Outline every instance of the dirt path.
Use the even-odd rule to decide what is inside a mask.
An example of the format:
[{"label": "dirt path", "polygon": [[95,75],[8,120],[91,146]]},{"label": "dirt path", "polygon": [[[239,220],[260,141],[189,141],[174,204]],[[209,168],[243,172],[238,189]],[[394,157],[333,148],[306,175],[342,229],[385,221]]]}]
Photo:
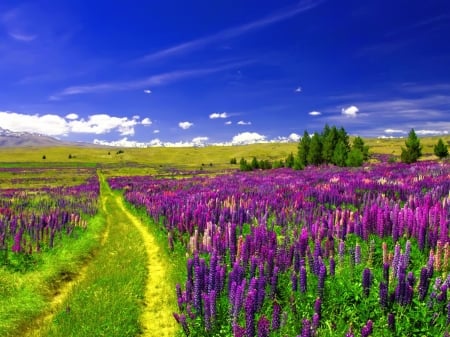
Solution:
[{"label": "dirt path", "polygon": [[[101,238],[99,255],[110,254],[105,251],[111,244],[105,244],[108,240],[112,240],[109,235],[111,230],[117,231],[124,226],[118,226],[119,222],[133,226],[141,240],[145,251],[147,275],[143,305],[139,320],[142,330],[141,336],[175,336],[178,327],[172,315],[176,302],[174,287],[167,280],[167,263],[160,252],[158,244],[141,220],[130,212],[124,205],[123,197],[113,193],[105,181],[104,177],[99,175],[102,185],[100,200],[100,206],[106,217],[105,230]],[[94,254],[93,258],[85,263],[75,275],[71,275],[70,279],[61,282],[45,313],[29,324],[25,331],[22,331],[24,337],[46,336],[50,330],[55,316],[69,305],[68,301],[74,291],[81,286],[86,287],[82,284],[88,282],[86,275],[92,274],[90,268],[95,268],[97,254]]]},{"label": "dirt path", "polygon": [[116,197],[115,201],[124,214],[129,218],[131,222],[140,233],[143,240],[148,260],[147,266],[148,270],[148,276],[145,294],[145,307],[141,317],[141,322],[143,330],[143,336],[174,336],[178,328],[172,314],[174,310],[175,299],[173,286],[167,282],[166,268],[167,263],[163,258],[155,238],[151,235],[144,224],[135,216],[128,211],[125,207],[121,197]]}]

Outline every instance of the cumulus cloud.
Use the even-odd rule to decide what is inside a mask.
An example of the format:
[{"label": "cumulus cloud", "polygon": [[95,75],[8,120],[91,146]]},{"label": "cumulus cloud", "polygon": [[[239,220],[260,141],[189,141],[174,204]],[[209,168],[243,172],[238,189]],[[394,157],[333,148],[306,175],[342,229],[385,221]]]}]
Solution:
[{"label": "cumulus cloud", "polygon": [[300,140],[301,138],[301,136],[295,133],[291,133],[288,137],[289,140],[296,142]]},{"label": "cumulus cloud", "polygon": [[225,125],[230,125],[233,123],[231,121],[227,121],[226,120]]},{"label": "cumulus cloud", "polygon": [[186,130],[193,126],[194,124],[188,121],[183,121],[185,122],[179,122],[178,125],[181,129]]},{"label": "cumulus cloud", "polygon": [[146,125],[147,126],[152,124],[152,120],[151,122],[150,118],[146,117],[147,118],[144,118],[141,122],[142,125]]},{"label": "cumulus cloud", "polygon": [[221,113],[213,113],[209,115],[209,118],[212,119],[224,118],[228,118],[230,116],[225,112]]},{"label": "cumulus cloud", "polygon": [[302,88],[301,87],[297,87],[294,91],[297,93],[301,93],[302,92]]},{"label": "cumulus cloud", "polygon": [[321,115],[321,112],[317,111],[313,111],[309,112],[309,115],[313,116],[317,116]]},{"label": "cumulus cloud", "polygon": [[243,120],[237,122],[238,125],[250,125],[253,124],[249,121],[245,122],[247,121],[241,121]]},{"label": "cumulus cloud", "polygon": [[389,134],[396,133],[403,133],[403,134],[407,132],[404,131],[399,129],[385,129],[384,132]]},{"label": "cumulus cloud", "polygon": [[75,113],[70,113],[66,115],[65,118],[71,120],[75,120],[79,118],[79,116]]},{"label": "cumulus cloud", "polygon": [[58,136],[67,135],[70,133],[81,133],[104,134],[114,131],[118,132],[123,136],[134,135],[134,127],[139,123],[135,118],[121,117],[116,117],[105,114],[97,114],[89,116],[87,119],[81,118],[75,113],[71,113],[63,117],[51,114],[41,115],[32,115],[6,111],[0,112],[0,126],[11,131],[37,133],[52,136]]},{"label": "cumulus cloud", "polygon": [[359,111],[359,109],[355,106],[350,106],[346,108],[342,108],[341,113],[346,116],[351,117],[356,117],[356,116]]},{"label": "cumulus cloud", "polygon": [[158,129],[156,129],[152,132],[155,134],[160,133],[160,130]]},{"label": "cumulus cloud", "polygon": [[207,137],[196,137],[192,139],[192,142],[194,146],[204,146],[206,142],[207,142],[209,138]]},{"label": "cumulus cloud", "polygon": [[237,134],[233,137],[231,143],[234,145],[238,145],[251,144],[261,142],[265,142],[266,140],[266,136],[260,134],[255,132],[245,132]]},{"label": "cumulus cloud", "polygon": [[149,94],[153,93],[152,92],[151,90],[147,89],[146,90],[145,88],[144,93]]},{"label": "cumulus cloud", "polygon": [[56,136],[67,135],[70,130],[69,122],[60,116],[48,114],[44,115],[29,115],[6,111],[0,111],[0,125],[2,128],[17,132],[26,132],[43,134],[51,136]]}]

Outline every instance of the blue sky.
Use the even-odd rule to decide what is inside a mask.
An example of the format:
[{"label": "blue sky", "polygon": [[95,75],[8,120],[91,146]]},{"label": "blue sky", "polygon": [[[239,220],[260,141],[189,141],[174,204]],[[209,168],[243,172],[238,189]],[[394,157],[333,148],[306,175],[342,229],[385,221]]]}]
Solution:
[{"label": "blue sky", "polygon": [[205,1],[102,1],[7,1],[0,2],[0,127],[14,131],[26,131],[47,134],[64,140],[131,145],[167,145],[238,144],[260,141],[295,139],[305,131],[321,131],[325,123],[345,127],[349,133],[369,137],[402,137],[413,127],[419,135],[445,134],[450,131],[450,12],[449,0],[418,1],[352,0]]}]

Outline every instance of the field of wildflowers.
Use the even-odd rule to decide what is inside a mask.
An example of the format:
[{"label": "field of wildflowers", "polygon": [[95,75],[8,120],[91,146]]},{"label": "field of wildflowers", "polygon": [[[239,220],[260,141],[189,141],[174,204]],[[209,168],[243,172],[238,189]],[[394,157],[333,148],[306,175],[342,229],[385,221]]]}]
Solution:
[{"label": "field of wildflowers", "polygon": [[[54,187],[42,187],[46,180],[41,176],[43,172],[47,174],[49,170],[41,169],[27,169],[25,173],[23,169],[2,169],[1,174],[2,179],[13,185],[26,187],[4,188],[0,190],[0,265],[13,270],[25,270],[33,266],[39,257],[36,253],[52,249],[63,235],[71,236],[77,236],[79,231],[83,231],[87,225],[86,218],[94,215],[97,211],[97,201],[99,193],[99,185],[96,173],[93,169],[88,170],[84,169],[76,180],[77,185],[63,187],[63,183]],[[58,181],[58,176],[46,179],[53,182]],[[80,173],[76,171],[71,174]]]},{"label": "field of wildflowers", "polygon": [[121,177],[108,180],[112,187],[125,190],[125,197],[131,203],[146,210],[156,223],[161,223],[167,232],[169,247],[181,242],[189,255],[185,283],[174,285],[178,300],[178,312],[173,314],[186,336],[364,336],[448,336],[450,319],[449,285],[450,164],[434,162],[421,162],[411,165],[387,163],[355,169],[331,167],[308,168],[302,171],[283,169],[216,176],[158,180],[151,177]]}]

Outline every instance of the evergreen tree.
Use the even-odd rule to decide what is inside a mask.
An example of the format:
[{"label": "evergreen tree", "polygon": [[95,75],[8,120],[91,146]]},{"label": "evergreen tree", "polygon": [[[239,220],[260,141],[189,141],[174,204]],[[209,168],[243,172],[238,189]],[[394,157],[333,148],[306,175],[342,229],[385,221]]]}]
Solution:
[{"label": "evergreen tree", "polygon": [[321,138],[320,136],[316,131],[313,136],[314,137],[311,137],[309,149],[307,156],[307,163],[309,164],[316,165],[320,165],[322,162],[322,147]]},{"label": "evergreen tree", "polygon": [[328,129],[324,128],[324,131],[322,135],[322,146],[323,144],[322,151],[322,158],[325,163],[332,163],[333,154],[337,144],[338,140],[338,132],[337,128],[334,126],[330,129],[329,127]]},{"label": "evergreen tree", "polygon": [[257,159],[255,158],[257,157],[253,157],[253,158],[250,165],[251,169],[257,169],[259,168],[259,164]]},{"label": "evergreen tree", "polygon": [[[363,155],[363,159],[365,162],[368,158],[369,156],[368,149],[369,151],[369,147],[365,145],[363,139],[360,137],[358,136],[354,138],[353,142],[352,149],[358,149],[361,153]],[[351,166],[353,166],[352,164]]]},{"label": "evergreen tree", "polygon": [[294,167],[294,163],[295,161],[293,153],[290,153],[286,159],[285,162],[285,166],[289,168],[293,168]]},{"label": "evergreen tree", "polygon": [[334,164],[341,167],[346,165],[347,157],[349,152],[343,140],[339,140],[333,153],[333,157],[332,159]]},{"label": "evergreen tree", "polygon": [[357,148],[353,147],[351,151],[348,154],[348,156],[346,162],[346,166],[354,167],[358,167],[362,165],[364,160],[364,158],[363,154],[359,148]]},{"label": "evergreen tree", "polygon": [[240,163],[240,170],[243,171],[250,171],[251,169],[250,165],[248,165],[247,161],[243,158],[241,158]]},{"label": "evergreen tree", "polygon": [[412,128],[408,135],[408,139],[405,142],[406,148],[402,147],[401,158],[402,162],[407,163],[413,163],[417,161],[418,159],[422,154],[421,152],[422,148],[420,141],[415,132]]},{"label": "evergreen tree", "polygon": [[441,159],[442,159],[448,156],[449,152],[448,151],[448,146],[444,144],[443,140],[440,138],[437,143],[434,147],[434,154]]},{"label": "evergreen tree", "polygon": [[310,136],[306,130],[305,129],[303,136],[300,141],[298,145],[298,163],[301,169],[308,165],[308,156],[311,140]]}]

